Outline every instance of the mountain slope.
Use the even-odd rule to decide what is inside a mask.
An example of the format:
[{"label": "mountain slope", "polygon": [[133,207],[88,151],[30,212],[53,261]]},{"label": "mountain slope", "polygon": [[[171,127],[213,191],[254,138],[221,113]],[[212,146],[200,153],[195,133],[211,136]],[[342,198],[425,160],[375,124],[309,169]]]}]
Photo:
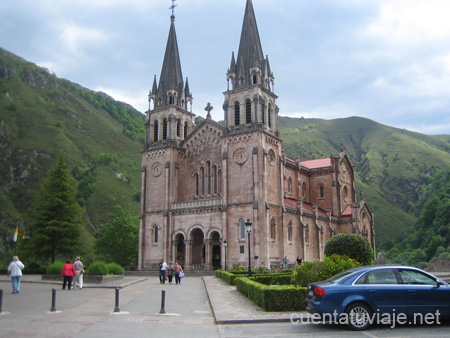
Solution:
[{"label": "mountain slope", "polygon": [[375,209],[375,227],[377,235],[377,243],[382,243],[399,233],[402,229],[411,225],[415,222],[415,217],[407,213],[417,198],[417,188],[423,184],[422,174],[429,173],[435,168],[447,168],[450,164],[450,139],[447,135],[435,136],[430,136],[386,126],[364,118],[358,117],[331,120],[309,119],[296,119],[285,117],[279,117],[279,130],[289,157],[300,155],[303,160],[316,156],[327,156],[340,150],[340,140],[344,140],[345,150],[355,164],[357,175],[356,188],[364,190],[365,200]]},{"label": "mountain slope", "polygon": [[46,70],[24,60],[0,48],[0,236],[6,239],[7,230],[16,227],[27,228],[26,216],[33,200],[33,195],[39,192],[41,183],[60,152],[64,153],[70,168],[76,168],[79,173],[90,172],[93,179],[84,198],[80,201],[85,207],[86,219],[92,233],[102,223],[106,222],[115,204],[120,204],[135,214],[139,213],[139,202],[140,180],[140,153],[143,147],[144,116],[129,106],[115,101],[101,93],[96,93],[53,75]]}]

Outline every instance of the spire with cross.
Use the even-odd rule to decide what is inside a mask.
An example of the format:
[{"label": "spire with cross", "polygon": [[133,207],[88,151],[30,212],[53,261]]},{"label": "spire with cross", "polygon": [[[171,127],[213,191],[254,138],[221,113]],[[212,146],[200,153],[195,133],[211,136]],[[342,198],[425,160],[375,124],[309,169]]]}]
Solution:
[{"label": "spire with cross", "polygon": [[207,111],[207,119],[211,119],[211,110],[213,110],[213,106],[209,103],[211,102],[208,102],[206,108],[205,106],[205,111]]},{"label": "spire with cross", "polygon": [[177,5],[175,5],[175,1],[177,0],[172,0],[172,6],[168,9],[171,9],[172,13],[171,17],[172,19],[173,21],[175,17],[174,14],[174,10]]}]

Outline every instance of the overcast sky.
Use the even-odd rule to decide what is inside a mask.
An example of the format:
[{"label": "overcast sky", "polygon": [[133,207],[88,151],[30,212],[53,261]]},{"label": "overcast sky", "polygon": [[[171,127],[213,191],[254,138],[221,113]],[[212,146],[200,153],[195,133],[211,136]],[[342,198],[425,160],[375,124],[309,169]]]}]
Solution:
[{"label": "overcast sky", "polygon": [[[282,116],[331,119],[353,116],[362,116],[387,125],[428,134],[450,134],[450,0],[253,0],[263,51],[268,56],[275,79],[275,91]],[[155,74],[159,78],[170,25],[171,0],[0,0],[0,46],[36,64],[47,68],[61,78],[65,78],[91,89],[104,91],[116,99],[129,103],[143,113],[148,109],[148,95]],[[194,96],[193,113],[206,117],[204,109],[208,101],[214,106],[213,119],[223,120],[223,92],[227,89],[226,73],[230,64],[232,50],[237,53],[245,5],[245,0],[176,0],[175,23],[182,66],[183,76],[189,78],[190,89]]]}]

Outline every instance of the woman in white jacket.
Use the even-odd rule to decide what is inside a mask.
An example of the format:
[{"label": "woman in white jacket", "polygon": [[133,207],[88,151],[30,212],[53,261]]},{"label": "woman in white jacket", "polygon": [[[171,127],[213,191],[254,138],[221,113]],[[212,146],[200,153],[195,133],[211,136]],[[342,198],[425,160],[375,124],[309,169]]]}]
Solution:
[{"label": "woman in white jacket", "polygon": [[8,276],[11,276],[12,280],[13,294],[18,293],[19,293],[20,289],[20,285],[22,273],[22,271],[25,267],[23,263],[19,260],[18,256],[14,256],[12,261],[8,267],[8,273],[7,271]]}]

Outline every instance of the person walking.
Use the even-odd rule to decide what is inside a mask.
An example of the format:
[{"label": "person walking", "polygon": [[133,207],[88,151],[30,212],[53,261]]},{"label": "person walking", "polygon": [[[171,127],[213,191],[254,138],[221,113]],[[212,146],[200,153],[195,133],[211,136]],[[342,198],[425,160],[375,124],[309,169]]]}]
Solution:
[{"label": "person walking", "polygon": [[75,285],[74,287],[78,286],[80,290],[81,290],[83,286],[83,282],[84,266],[80,259],[80,257],[76,257],[74,264],[73,263],[76,272]]},{"label": "person walking", "polygon": [[298,256],[296,260],[297,261],[297,265],[300,266],[302,263],[302,259]]},{"label": "person walking", "polygon": [[284,267],[284,269],[287,269],[289,260],[287,256],[286,255],[283,259]]},{"label": "person walking", "polygon": [[66,284],[68,284],[68,290],[70,290],[72,285],[73,277],[77,276],[76,275],[75,267],[74,266],[71,262],[70,260],[67,260],[65,265],[63,267],[61,275],[63,276],[63,285],[62,289],[65,290]]},{"label": "person walking", "polygon": [[175,268],[172,261],[169,261],[169,263],[166,270],[167,272],[169,284],[172,284],[172,282],[174,274],[174,268]]},{"label": "person walking", "polygon": [[159,274],[160,284],[165,284],[165,278],[166,274],[167,264],[164,260],[165,259],[161,259],[161,261],[159,265]]},{"label": "person walking", "polygon": [[179,274],[184,271],[183,270],[182,268],[176,261],[174,269],[175,279],[176,284],[181,284],[181,279]]},{"label": "person walking", "polygon": [[7,271],[7,277],[11,276],[12,282],[13,294],[19,293],[20,291],[21,276],[23,275],[22,271],[25,267],[23,263],[19,260],[18,256],[14,256],[12,261],[9,265]]}]

